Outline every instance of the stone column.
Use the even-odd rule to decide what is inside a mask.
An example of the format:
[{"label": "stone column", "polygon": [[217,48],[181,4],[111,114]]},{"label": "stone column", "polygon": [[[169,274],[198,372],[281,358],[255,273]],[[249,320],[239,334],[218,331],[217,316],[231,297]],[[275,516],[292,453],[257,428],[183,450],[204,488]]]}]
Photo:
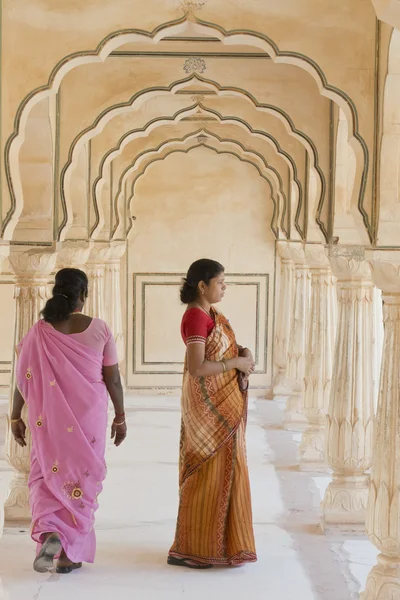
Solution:
[{"label": "stone column", "polygon": [[373,388],[374,410],[375,414],[377,413],[377,409],[379,392],[379,386],[382,354],[384,330],[383,325],[383,310],[382,293],[380,289],[374,286],[373,301],[373,360],[374,364],[373,381]]},{"label": "stone column", "polygon": [[126,250],[126,243],[111,243],[109,253],[107,257],[105,268],[105,318],[114,336],[117,346],[119,362],[122,363],[124,359],[125,353],[124,333],[122,315],[121,278],[121,260]]},{"label": "stone column", "polygon": [[288,399],[283,420],[283,428],[291,430],[304,430],[307,422],[304,413],[304,382],[309,312],[310,284],[310,273],[305,257],[304,244],[300,243],[290,243],[289,248],[290,256],[294,264],[294,295],[288,353],[288,377],[291,383],[292,392]]},{"label": "stone column", "polygon": [[290,256],[289,249],[290,243],[284,241],[277,242],[276,249],[281,261],[281,271],[278,308],[274,341],[274,361],[278,371],[274,379],[273,391],[275,396],[281,395],[285,396],[291,393],[291,386],[287,371],[288,367],[288,354],[293,305],[294,264]]},{"label": "stone column", "polygon": [[325,249],[321,244],[306,246],[305,252],[311,275],[311,298],[310,317],[305,374],[305,389],[304,412],[308,422],[307,428],[303,434],[300,446],[300,469],[310,471],[327,471],[327,466],[325,460],[325,436],[326,414],[328,409],[331,386],[333,375],[333,365],[337,317],[337,310],[336,283]]},{"label": "stone column", "polygon": [[[37,248],[29,249],[23,248],[13,249],[10,255],[10,262],[16,277],[15,288],[16,310],[16,316],[14,346],[18,344],[38,319],[40,311],[43,307],[48,297],[48,282],[55,268],[57,254],[51,250]],[[29,495],[27,481],[30,468],[30,459],[31,439],[29,430],[27,428],[27,446],[23,448],[16,443],[9,429],[7,436],[7,459],[10,465],[16,470],[11,483],[4,509],[5,513],[5,524],[12,525],[26,524],[31,518],[29,506]],[[14,356],[10,397],[10,415],[12,408],[12,400],[15,382],[15,354]],[[27,425],[26,407],[24,407],[23,417]]]},{"label": "stone column", "polygon": [[322,506],[322,514],[321,523],[323,528],[339,528],[345,530],[364,530],[368,496],[369,478],[366,472],[372,465],[374,434],[373,380],[373,286],[369,264],[364,258],[364,248],[358,247],[334,246],[331,252],[332,269],[337,278],[339,310],[339,323],[337,331],[334,365],[334,375],[327,418],[327,439],[326,454],[328,463],[333,470],[333,478],[326,491]]},{"label": "stone column", "polygon": [[105,265],[110,252],[110,245],[106,242],[92,245],[86,268],[86,272],[89,280],[89,292],[84,311],[89,316],[106,320],[105,299]]},{"label": "stone column", "polygon": [[379,550],[378,563],[371,571],[367,579],[366,588],[361,595],[361,600],[400,600],[400,594],[400,474],[400,252],[386,252],[382,261],[379,260],[379,251],[370,252],[372,273],[375,285],[382,290],[384,318],[384,338],[378,406],[377,430],[367,512],[366,527],[367,533],[371,541]]}]

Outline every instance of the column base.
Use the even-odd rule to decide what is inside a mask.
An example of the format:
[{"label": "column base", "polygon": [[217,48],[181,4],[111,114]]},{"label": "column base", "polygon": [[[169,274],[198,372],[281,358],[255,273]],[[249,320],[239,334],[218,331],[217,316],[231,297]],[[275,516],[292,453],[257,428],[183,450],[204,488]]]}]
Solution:
[{"label": "column base", "polygon": [[4,525],[9,527],[16,526],[14,527],[30,525],[31,521],[31,513],[29,503],[28,474],[20,472],[16,472],[11,482],[6,501],[4,505]]},{"label": "column base", "polygon": [[362,475],[337,475],[333,474],[333,480],[328,487],[321,505],[322,512],[321,519],[321,526],[324,531],[331,529],[339,529],[342,531],[365,531],[365,525],[369,488],[369,476],[364,474]]},{"label": "column base", "polygon": [[378,563],[370,572],[367,579],[365,591],[361,593],[360,600],[400,600],[400,557],[392,558],[380,554],[378,557]]},{"label": "column base", "polygon": [[309,424],[304,414],[303,401],[303,392],[296,392],[288,398],[284,414],[283,423],[283,428],[287,430],[296,431],[305,431]]},{"label": "column base", "polygon": [[290,396],[293,392],[293,385],[291,381],[283,372],[277,374],[274,380],[273,387],[273,396]]},{"label": "column base", "polygon": [[330,473],[331,469],[325,460],[325,427],[321,425],[309,425],[307,429],[304,432],[301,441],[299,450],[300,454],[299,468],[301,471]]}]

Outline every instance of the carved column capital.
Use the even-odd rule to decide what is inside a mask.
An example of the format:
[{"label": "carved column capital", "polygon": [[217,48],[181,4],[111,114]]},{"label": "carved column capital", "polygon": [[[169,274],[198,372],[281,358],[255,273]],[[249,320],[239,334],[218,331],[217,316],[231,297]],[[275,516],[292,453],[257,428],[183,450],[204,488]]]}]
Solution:
[{"label": "carved column capital", "polygon": [[41,248],[37,247],[31,248],[23,246],[19,247],[13,247],[9,256],[9,262],[18,280],[25,279],[30,282],[35,281],[47,280],[50,274],[54,272],[57,258],[57,253],[51,248]]},{"label": "carved column capital", "polygon": [[57,264],[58,268],[78,268],[83,271],[88,260],[91,248],[88,242],[77,242],[69,240],[60,244],[60,247]]},{"label": "carved column capital", "polygon": [[296,268],[307,267],[306,257],[305,252],[305,245],[301,242],[288,242],[287,245],[287,253],[289,258],[294,262]]},{"label": "carved column capital", "polygon": [[106,263],[109,259],[112,252],[112,247],[110,243],[96,243],[91,246],[88,261],[88,265],[93,267],[94,266],[104,267]]},{"label": "carved column capital", "polygon": [[276,245],[276,248],[278,256],[280,257],[282,261],[292,261],[292,259],[289,248],[291,243],[285,240],[283,241],[278,241]]},{"label": "carved column capital", "polygon": [[110,242],[109,251],[106,260],[107,264],[113,263],[115,262],[119,263],[124,255],[126,251],[126,243],[116,242]]},{"label": "carved column capital", "polygon": [[330,270],[331,266],[325,247],[321,244],[307,244],[305,247],[305,258],[308,265],[311,269],[325,269]]},{"label": "carved column capital", "polygon": [[365,259],[365,249],[361,246],[332,246],[329,250],[329,258],[331,263],[331,267],[334,274],[340,282],[348,282],[364,280],[371,280],[371,271],[369,263]]},{"label": "carved column capital", "polygon": [[381,251],[367,251],[366,255],[369,262],[374,283],[378,288],[382,290],[384,300],[388,302],[390,296],[400,295],[400,251],[383,252]]}]

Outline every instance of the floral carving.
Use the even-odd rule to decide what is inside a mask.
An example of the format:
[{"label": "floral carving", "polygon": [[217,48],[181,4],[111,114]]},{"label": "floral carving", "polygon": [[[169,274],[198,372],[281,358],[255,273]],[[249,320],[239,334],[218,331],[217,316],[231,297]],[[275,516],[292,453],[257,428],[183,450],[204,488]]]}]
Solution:
[{"label": "floral carving", "polygon": [[195,72],[199,73],[203,73],[207,69],[205,60],[199,57],[191,57],[187,59],[186,59],[183,66],[183,70],[188,74]]}]

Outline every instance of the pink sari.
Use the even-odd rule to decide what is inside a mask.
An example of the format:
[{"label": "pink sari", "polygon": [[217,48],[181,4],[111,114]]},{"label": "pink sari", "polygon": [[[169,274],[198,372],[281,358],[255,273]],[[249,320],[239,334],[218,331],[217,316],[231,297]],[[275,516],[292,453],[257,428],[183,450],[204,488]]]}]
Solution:
[{"label": "pink sari", "polygon": [[17,368],[17,385],[28,406],[28,420],[32,438],[31,469],[29,478],[30,502],[32,513],[32,538],[40,544],[42,533],[57,532],[68,557],[73,562],[94,562],[96,543],[94,529],[94,513],[98,507],[97,498],[102,489],[102,483],[106,475],[105,454],[108,394],[102,378],[102,354],[55,330],[51,325],[41,320],[34,325],[19,346],[19,356]]}]

